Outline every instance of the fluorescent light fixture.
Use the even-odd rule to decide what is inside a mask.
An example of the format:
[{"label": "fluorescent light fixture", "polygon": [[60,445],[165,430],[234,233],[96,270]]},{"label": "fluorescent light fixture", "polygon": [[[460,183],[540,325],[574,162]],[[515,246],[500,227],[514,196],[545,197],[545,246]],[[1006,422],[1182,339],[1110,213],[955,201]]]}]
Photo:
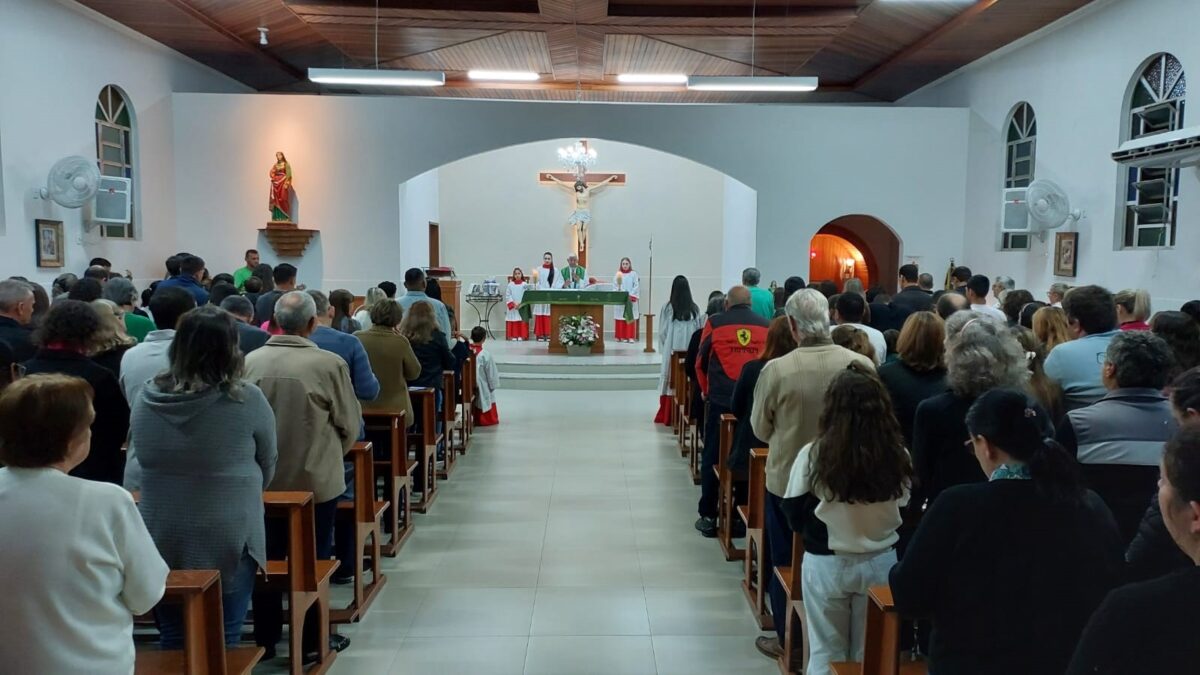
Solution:
[{"label": "fluorescent light fixture", "polygon": [[656,73],[627,73],[617,75],[617,81],[623,84],[642,85],[685,85],[688,81],[688,76],[683,74]]},{"label": "fluorescent light fixture", "polygon": [[380,70],[332,68],[310,68],[308,72],[309,80],[315,83],[370,86],[423,87],[443,86],[445,82],[445,73],[440,71]]},{"label": "fluorescent light fixture", "polygon": [[751,92],[807,92],[816,90],[818,86],[818,77],[795,77],[769,76],[767,77],[691,77],[688,81],[688,89],[698,91]]},{"label": "fluorescent light fixture", "polygon": [[474,70],[468,71],[468,78],[472,80],[513,81],[519,82],[526,81],[536,81],[540,79],[539,73],[527,71]]}]

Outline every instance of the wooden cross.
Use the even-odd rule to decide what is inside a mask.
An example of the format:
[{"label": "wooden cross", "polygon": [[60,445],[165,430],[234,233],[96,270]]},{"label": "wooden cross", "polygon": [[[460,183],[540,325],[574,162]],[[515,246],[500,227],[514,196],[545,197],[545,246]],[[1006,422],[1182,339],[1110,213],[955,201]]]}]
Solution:
[{"label": "wooden cross", "polygon": [[[627,184],[627,178],[625,173],[586,173],[583,179],[590,189],[602,183],[613,186],[623,186]],[[573,184],[578,178],[577,174],[570,172],[540,172],[538,176],[538,184],[559,186],[563,183]],[[588,247],[586,240],[580,243],[578,236],[573,248],[577,253],[580,266],[587,267],[587,251]],[[580,143],[587,149],[587,141],[585,140]]]}]

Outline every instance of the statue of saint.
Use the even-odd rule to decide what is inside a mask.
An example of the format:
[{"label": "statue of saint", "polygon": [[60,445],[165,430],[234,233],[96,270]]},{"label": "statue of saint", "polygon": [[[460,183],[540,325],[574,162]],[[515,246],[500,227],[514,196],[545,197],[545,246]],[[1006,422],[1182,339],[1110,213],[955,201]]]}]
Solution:
[{"label": "statue of saint", "polygon": [[573,199],[573,211],[567,223],[574,226],[576,230],[579,251],[584,251],[586,247],[587,227],[591,220],[589,205],[592,195],[600,191],[619,176],[613,175],[594,185],[590,186],[582,178],[578,178],[573,184],[560,180],[548,172],[545,176],[559,186],[569,191]]},{"label": "statue of saint", "polygon": [[290,222],[291,200],[291,192],[293,176],[291,168],[283,152],[276,152],[276,161],[269,173],[271,184],[269,195],[269,208],[272,222]]}]

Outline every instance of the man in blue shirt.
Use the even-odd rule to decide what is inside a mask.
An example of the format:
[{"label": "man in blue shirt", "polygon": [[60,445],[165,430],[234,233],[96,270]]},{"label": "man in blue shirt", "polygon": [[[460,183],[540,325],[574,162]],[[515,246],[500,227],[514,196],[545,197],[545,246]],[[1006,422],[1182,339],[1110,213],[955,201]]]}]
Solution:
[{"label": "man in blue shirt", "polygon": [[357,337],[331,328],[333,310],[326,295],[322,291],[308,290],[316,306],[316,315],[318,326],[308,338],[320,348],[338,355],[347,363],[356,397],[361,401],[371,401],[378,397],[381,385],[372,370],[364,347]]},{"label": "man in blue shirt", "polygon": [[418,268],[413,268],[406,271],[404,279],[404,285],[407,291],[405,295],[400,297],[397,301],[406,313],[416,302],[426,302],[433,306],[439,330],[443,333],[449,345],[453,347],[454,339],[450,329],[449,315],[445,305],[439,300],[431,298],[425,293],[426,285],[426,277],[424,272]]},{"label": "man in blue shirt", "polygon": [[208,291],[203,288],[200,283],[205,267],[205,261],[200,257],[188,254],[179,259],[179,273],[159,283],[158,289],[169,288],[181,288],[189,293],[194,297],[197,306],[202,306],[208,303],[209,297]]},{"label": "man in blue shirt", "polygon": [[1065,407],[1069,411],[1088,406],[1104,397],[1107,392],[1102,380],[1102,369],[1109,344],[1118,331],[1115,303],[1112,294],[1102,287],[1091,285],[1072,289],[1063,300],[1063,307],[1071,332],[1076,335],[1076,339],[1058,345],[1048,355],[1044,368],[1046,375],[1060,385],[1064,395]]}]

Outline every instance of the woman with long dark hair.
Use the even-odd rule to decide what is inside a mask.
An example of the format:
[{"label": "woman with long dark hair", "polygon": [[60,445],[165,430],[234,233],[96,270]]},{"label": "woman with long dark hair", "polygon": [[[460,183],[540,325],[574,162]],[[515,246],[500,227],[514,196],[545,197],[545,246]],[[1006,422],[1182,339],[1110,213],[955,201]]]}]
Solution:
[{"label": "woman with long dark hair", "polygon": [[[209,304],[182,315],[170,349],[168,367],[148,383],[132,409],[130,439],[141,473],[139,508],[158,549],[172,569],[215,569],[220,571],[225,642],[231,646],[241,641],[241,631],[258,569],[265,569],[267,559],[262,493],[273,477],[277,458],[275,414],[258,386],[242,380],[243,357],[238,347],[238,333],[233,315]],[[179,649],[183,643],[184,629],[180,608],[163,606],[157,612],[163,649]]]},{"label": "woman with long dark hair", "polygon": [[905,616],[933,618],[929,671],[945,675],[1058,675],[1064,672],[1085,622],[1116,580],[1124,560],[1122,543],[1112,515],[1097,495],[1083,489],[1075,462],[1053,438],[1052,424],[1044,408],[1023,391],[999,388],[980,395],[966,416],[970,448],[988,481],[956,486],[944,491],[925,514],[901,562],[890,573],[890,584],[898,611]]},{"label": "woman with long dark hair", "polygon": [[685,276],[679,275],[674,278],[669,299],[660,310],[660,320],[658,336],[658,345],[662,360],[659,383],[660,397],[660,406],[654,420],[656,424],[672,426],[673,389],[670,385],[669,376],[674,351],[686,350],[693,333],[704,325],[706,317],[693,300],[689,282]]},{"label": "woman with long dark hair", "polygon": [[332,328],[344,333],[352,334],[362,329],[361,325],[351,316],[351,305],[354,299],[353,293],[345,289],[335,289],[329,295],[329,301],[334,310],[334,315],[332,319]]},{"label": "woman with long dark hair", "polygon": [[809,652],[808,674],[828,673],[831,661],[862,661],[869,587],[886,583],[889,571],[896,561],[895,545],[902,520],[900,510],[907,502],[914,471],[886,388],[870,368],[853,363],[834,378],[827,389],[817,437],[802,449],[793,465],[782,505],[792,531],[802,534],[805,546],[802,583]]}]

